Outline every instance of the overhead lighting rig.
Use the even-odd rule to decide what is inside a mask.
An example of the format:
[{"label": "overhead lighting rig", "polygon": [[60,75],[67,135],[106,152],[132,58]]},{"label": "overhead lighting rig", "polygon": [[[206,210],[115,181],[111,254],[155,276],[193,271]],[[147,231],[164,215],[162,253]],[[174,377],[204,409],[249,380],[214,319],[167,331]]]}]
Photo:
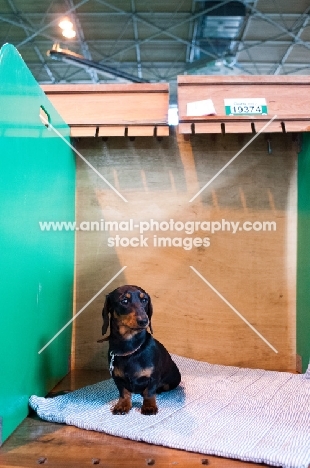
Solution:
[{"label": "overhead lighting rig", "polygon": [[101,63],[90,60],[81,55],[71,51],[67,49],[62,49],[56,42],[51,49],[47,51],[47,55],[54,59],[69,63],[81,68],[88,69],[93,69],[102,74],[107,75],[113,78],[117,77],[122,78],[129,82],[136,83],[148,83],[149,81],[130,74],[105,64],[101,64]]}]

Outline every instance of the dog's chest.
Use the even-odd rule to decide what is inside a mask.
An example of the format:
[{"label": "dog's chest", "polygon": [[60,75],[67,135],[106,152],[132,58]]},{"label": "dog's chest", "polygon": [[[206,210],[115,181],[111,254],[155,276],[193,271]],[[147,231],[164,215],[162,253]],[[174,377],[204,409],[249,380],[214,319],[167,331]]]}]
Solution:
[{"label": "dog's chest", "polygon": [[143,360],[140,359],[138,360],[133,357],[129,358],[113,355],[112,354],[110,364],[110,372],[113,378],[118,380],[122,380],[124,385],[131,391],[135,393],[139,393],[146,386],[150,380],[154,371],[154,367]]}]

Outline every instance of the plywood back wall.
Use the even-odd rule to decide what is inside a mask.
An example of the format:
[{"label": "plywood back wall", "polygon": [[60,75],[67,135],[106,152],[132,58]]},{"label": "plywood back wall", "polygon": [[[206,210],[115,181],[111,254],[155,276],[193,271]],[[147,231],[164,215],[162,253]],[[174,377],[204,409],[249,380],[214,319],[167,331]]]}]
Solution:
[{"label": "plywood back wall", "polygon": [[[75,322],[73,346],[73,367],[78,368],[103,369],[107,367],[107,343],[99,344],[95,341],[101,337],[101,312],[106,293],[123,284],[139,285],[150,293],[154,308],[153,333],[172,353],[220,364],[283,370],[295,368],[296,195],[296,147],[291,135],[276,134],[270,136],[260,135],[198,196],[190,203],[195,194],[251,139],[250,135],[194,135],[187,140],[179,134],[158,141],[153,138],[137,138],[133,141],[127,138],[81,139],[75,143],[81,154],[126,198],[127,203],[105,183],[84,161],[77,157],[77,224],[84,222],[77,234],[76,259],[76,313],[123,267],[127,268],[80,315]],[[195,226],[199,229],[191,234],[180,231],[144,231],[147,246],[109,246],[109,242],[118,235],[123,238],[139,237],[138,229],[118,231],[85,231],[90,223],[96,221],[102,226],[102,221],[128,222],[132,218],[135,225],[152,220],[160,222],[218,222],[222,227],[222,220],[239,224],[236,232],[228,231],[228,224],[214,233],[206,230],[207,224]],[[174,246],[154,247],[154,236],[173,239]],[[260,224],[267,221],[274,223],[276,231],[259,231]],[[188,248],[194,238],[210,239],[203,244]],[[256,223],[251,231],[241,230],[244,222]],[[177,245],[184,242],[187,249]],[[198,276],[191,266],[207,281]]]}]

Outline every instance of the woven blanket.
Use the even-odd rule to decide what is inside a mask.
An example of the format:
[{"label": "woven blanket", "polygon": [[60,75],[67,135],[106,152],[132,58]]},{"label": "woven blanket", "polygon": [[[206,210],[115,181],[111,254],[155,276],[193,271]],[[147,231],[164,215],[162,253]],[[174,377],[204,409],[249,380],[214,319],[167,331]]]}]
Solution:
[{"label": "woven blanket", "polygon": [[43,398],[35,396],[30,397],[30,405],[43,420],[73,425],[84,429],[98,431],[117,436],[164,446],[207,454],[290,468],[307,468],[310,463],[310,366],[306,374],[298,375],[283,372],[267,371],[210,364],[172,355],[182,374],[182,381],[179,387],[172,391],[160,394],[157,398],[159,413],[153,416],[145,416],[140,413],[142,398],[138,395],[133,395],[133,408],[128,415],[113,415],[110,408],[118,399],[118,392],[112,379],[101,382],[55,398]]}]

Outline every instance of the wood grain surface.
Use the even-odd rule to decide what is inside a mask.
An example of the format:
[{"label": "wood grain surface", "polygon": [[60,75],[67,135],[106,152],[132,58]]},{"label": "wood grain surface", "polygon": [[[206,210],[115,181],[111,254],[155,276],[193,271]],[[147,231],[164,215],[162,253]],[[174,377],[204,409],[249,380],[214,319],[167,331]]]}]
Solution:
[{"label": "wood grain surface", "polygon": [[[181,222],[207,222],[220,223],[222,229],[212,233],[201,229],[189,234],[182,231],[146,231],[142,234],[147,240],[147,245],[135,247],[116,245],[116,237],[129,239],[141,236],[137,230],[76,231],[76,313],[92,299],[121,268],[127,267],[87,308],[74,322],[73,367],[79,369],[101,369],[107,366],[107,343],[96,343],[101,336],[101,312],[106,294],[121,284],[138,284],[149,292],[154,306],[153,333],[172,353],[213,363],[265,369],[290,370],[295,369],[296,275],[296,145],[291,135],[260,135],[205,189],[190,203],[195,194],[245,146],[251,136],[246,135],[195,135],[186,140],[181,134],[158,141],[153,138],[138,138],[131,142],[129,138],[83,139],[76,143],[78,150],[117,190],[127,201],[121,198],[81,160],[77,157],[77,187],[76,214],[78,223],[104,220],[108,222],[149,222],[153,219],[167,224],[171,219]],[[229,231],[226,222],[242,223],[249,222],[259,228],[265,221],[275,223],[276,231],[246,230]],[[158,247],[153,243],[160,238],[177,239],[176,245]],[[191,244],[194,238],[209,239],[209,246]],[[208,284],[195,273],[191,265],[201,274]],[[112,238],[115,246],[108,246]]]}]

